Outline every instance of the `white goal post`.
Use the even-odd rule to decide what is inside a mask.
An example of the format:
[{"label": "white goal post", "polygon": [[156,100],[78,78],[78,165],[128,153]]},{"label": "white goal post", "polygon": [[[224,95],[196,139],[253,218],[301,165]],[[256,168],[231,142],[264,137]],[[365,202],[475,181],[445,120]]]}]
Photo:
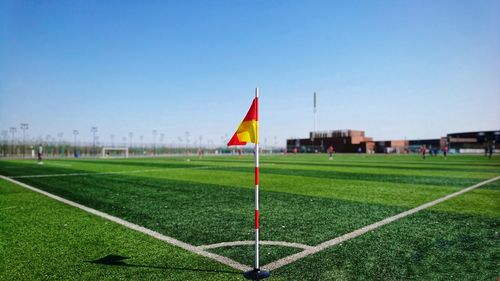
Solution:
[{"label": "white goal post", "polygon": [[109,155],[109,152],[116,151],[121,151],[125,153],[125,158],[128,158],[129,154],[129,152],[128,147],[103,147],[102,150],[102,158],[112,157],[114,157]]}]

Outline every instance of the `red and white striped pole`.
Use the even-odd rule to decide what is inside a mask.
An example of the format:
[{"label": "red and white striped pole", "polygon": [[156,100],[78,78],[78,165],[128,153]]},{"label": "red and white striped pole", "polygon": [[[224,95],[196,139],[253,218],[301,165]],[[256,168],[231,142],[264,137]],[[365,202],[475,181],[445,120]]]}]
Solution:
[{"label": "red and white striped pole", "polygon": [[[259,263],[259,143],[258,139],[259,135],[259,130],[257,125],[257,141],[255,144],[255,264],[254,268],[258,270],[260,268]],[[258,115],[258,107],[259,89],[257,88],[255,89],[256,109],[256,114],[257,120],[259,120]]]},{"label": "red and white striped pole", "polygon": [[[259,261],[259,140],[258,142],[259,134],[258,125],[257,128],[257,140],[255,144],[255,261],[253,270],[245,273],[244,276],[249,279],[256,280],[260,280],[269,277],[270,273],[267,271],[261,271]],[[258,108],[259,90],[257,87],[255,90],[256,107],[255,107],[257,120],[259,120],[258,115]]]}]

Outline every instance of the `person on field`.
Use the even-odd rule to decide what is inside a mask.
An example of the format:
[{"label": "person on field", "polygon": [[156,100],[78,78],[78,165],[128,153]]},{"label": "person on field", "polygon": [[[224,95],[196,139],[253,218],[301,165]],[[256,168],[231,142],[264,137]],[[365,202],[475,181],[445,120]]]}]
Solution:
[{"label": "person on field", "polygon": [[447,159],[448,150],[448,146],[445,146],[443,149],[443,154],[445,159]]},{"label": "person on field", "polygon": [[332,160],[333,158],[334,149],[332,145],[328,148],[329,158],[329,160]]},{"label": "person on field", "polygon": [[203,151],[201,147],[199,148],[198,149],[198,158],[201,159],[203,155]]},{"label": "person on field", "polygon": [[421,148],[422,158],[425,159],[427,150],[426,145],[423,145]]},{"label": "person on field", "polygon": [[494,153],[495,146],[492,144],[489,149],[489,159],[493,158],[492,157],[493,151]]},{"label": "person on field", "polygon": [[37,155],[38,161],[37,159],[38,164],[43,164],[43,161],[42,163],[43,159],[42,160],[43,156],[43,147],[41,143],[40,143],[38,148]]}]

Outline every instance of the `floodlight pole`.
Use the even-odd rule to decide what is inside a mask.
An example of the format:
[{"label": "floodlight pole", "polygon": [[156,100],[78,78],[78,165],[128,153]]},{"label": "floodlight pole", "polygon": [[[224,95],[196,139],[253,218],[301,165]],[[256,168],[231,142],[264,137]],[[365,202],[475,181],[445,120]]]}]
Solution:
[{"label": "floodlight pole", "polygon": [[316,132],[317,128],[317,111],[316,107],[317,103],[316,92],[314,92],[314,99],[313,104],[314,108],[313,112],[314,110],[314,132]]},{"label": "floodlight pole", "polygon": [[132,140],[133,136],[133,132],[130,132],[128,133],[129,137],[129,148],[132,149],[132,144],[133,146]]},{"label": "floodlight pole", "polygon": [[[259,243],[260,245],[259,236],[259,130],[257,125],[256,139],[255,144],[255,214],[255,254],[254,269],[250,271],[245,272],[244,275],[245,278],[253,280],[260,280],[269,277],[270,273],[267,271],[261,271],[259,261]],[[258,123],[258,107],[259,89],[256,87],[255,92],[256,105],[255,110],[256,110],[255,115]]]},{"label": "floodlight pole", "polygon": [[154,150],[153,153],[154,151],[153,155],[156,156],[156,139],[157,131],[156,129],[152,131],[154,140],[153,141],[153,146]]},{"label": "floodlight pole", "polygon": [[58,138],[58,148],[60,156],[64,155],[63,154],[62,147],[63,149],[62,144],[62,138],[63,134],[64,133],[60,132],[57,134]]},{"label": "floodlight pole", "polygon": [[27,157],[26,156],[25,154],[26,146],[26,140],[25,131],[29,128],[29,124],[27,123],[22,123],[21,122],[20,127],[23,132],[23,158]]},{"label": "floodlight pole", "polygon": [[77,150],[77,146],[76,148],[77,142],[77,136],[79,133],[79,131],[77,130],[73,130],[74,138],[74,156],[76,156]]},{"label": "floodlight pole", "polygon": [[93,133],[93,153],[94,155],[98,154],[96,152],[96,137],[95,135],[98,129],[97,130],[97,126],[96,128],[95,126],[91,128],[91,132]]},{"label": "floodlight pole", "polygon": [[15,134],[17,131],[16,127],[10,127],[9,129],[11,133],[12,137],[11,138],[11,156],[13,156],[15,151]]},{"label": "floodlight pole", "polygon": [[144,147],[143,140],[143,136],[142,135],[139,137],[141,142],[142,155],[144,155]]},{"label": "floodlight pole", "polygon": [[6,149],[8,145],[8,140],[7,142],[8,136],[8,132],[6,130],[2,130],[1,132],[2,138],[2,145],[1,143],[2,151],[2,156],[6,156],[7,152],[6,153]]},{"label": "floodlight pole", "polygon": [[164,133],[160,133],[159,144],[160,148],[160,152],[159,154],[161,155],[163,147],[164,147],[163,143],[165,135]]},{"label": "floodlight pole", "polygon": [[189,153],[188,154],[189,140],[189,136],[190,134],[187,130],[185,133],[186,142],[186,146],[185,153],[187,157]]},{"label": "floodlight pole", "polygon": [[198,148],[199,158],[203,157],[202,156],[202,137],[200,134],[199,139],[199,150]]},{"label": "floodlight pole", "polygon": [[50,150],[51,153],[52,149],[51,144],[52,136],[49,134],[47,134],[46,137],[46,153],[48,156]]}]

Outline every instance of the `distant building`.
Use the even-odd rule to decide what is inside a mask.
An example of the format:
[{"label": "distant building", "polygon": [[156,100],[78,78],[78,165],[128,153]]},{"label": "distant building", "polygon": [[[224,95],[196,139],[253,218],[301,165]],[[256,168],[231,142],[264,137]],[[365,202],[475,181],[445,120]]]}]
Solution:
[{"label": "distant building", "polygon": [[375,152],[378,153],[407,153],[408,151],[408,144],[409,142],[405,140],[390,140],[386,141],[376,141],[375,144]]},{"label": "distant building", "polygon": [[446,139],[448,143],[450,148],[455,149],[458,151],[466,152],[470,152],[483,150],[488,147],[495,146],[500,143],[500,129],[495,131],[484,131],[470,132],[456,133],[448,134]]},{"label": "distant building", "polygon": [[424,144],[427,149],[437,151],[442,150],[446,145],[451,150],[462,153],[473,152],[478,152],[495,145],[500,142],[500,130],[457,133],[449,134],[445,137],[433,139],[399,140],[373,141],[373,138],[365,136],[365,132],[360,130],[352,130],[339,130],[310,132],[309,138],[293,138],[287,140],[287,151],[291,152],[296,148],[298,152],[307,153],[322,152],[326,152],[329,146],[333,145],[335,152],[346,153],[353,153],[357,152],[368,153],[399,153],[418,152]]},{"label": "distant building", "polygon": [[292,152],[294,148],[297,148],[299,152],[325,152],[330,146],[334,147],[335,152],[350,153],[359,152],[360,148],[362,153],[373,152],[374,150],[374,143],[372,137],[365,137],[365,132],[357,130],[334,130],[330,131],[322,131],[310,132],[310,137],[302,139],[287,139],[287,151]]},{"label": "distant building", "polygon": [[408,143],[408,148],[409,152],[419,152],[421,147],[425,145],[427,149],[432,150],[439,150],[443,149],[446,144],[446,142],[441,141],[446,139],[443,137],[444,138],[434,139],[427,139],[409,140]]}]

